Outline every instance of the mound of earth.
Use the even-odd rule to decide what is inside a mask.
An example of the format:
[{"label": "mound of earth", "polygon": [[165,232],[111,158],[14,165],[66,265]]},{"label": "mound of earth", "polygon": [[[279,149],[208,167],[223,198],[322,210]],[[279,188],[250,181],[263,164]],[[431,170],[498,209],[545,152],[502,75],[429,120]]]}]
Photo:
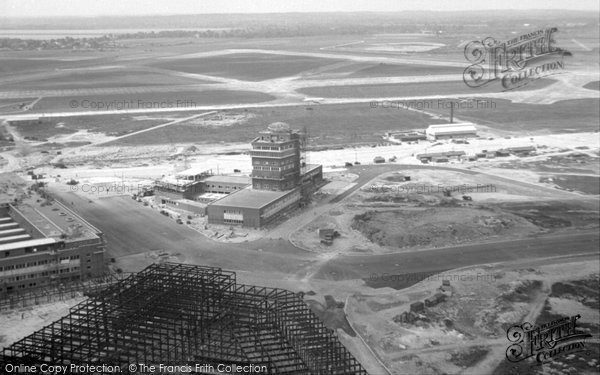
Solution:
[{"label": "mound of earth", "polygon": [[439,207],[433,208],[414,210],[369,211],[363,214],[354,216],[352,228],[358,230],[371,241],[382,246],[388,246],[401,248],[422,246],[435,247],[485,240],[496,237],[509,237],[513,238],[539,232],[539,228],[523,218],[516,215],[488,210],[459,207]]}]

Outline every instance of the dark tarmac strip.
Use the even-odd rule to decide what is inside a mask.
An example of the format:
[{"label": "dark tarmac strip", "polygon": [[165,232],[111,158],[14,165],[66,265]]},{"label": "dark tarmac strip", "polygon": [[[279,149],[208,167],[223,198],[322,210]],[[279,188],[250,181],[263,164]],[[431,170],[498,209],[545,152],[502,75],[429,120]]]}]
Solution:
[{"label": "dark tarmac strip", "polygon": [[430,275],[461,267],[501,262],[519,262],[528,263],[533,259],[541,259],[550,257],[575,255],[585,253],[596,262],[600,262],[600,252],[599,247],[600,235],[596,232],[556,235],[500,242],[458,246],[429,250],[379,255],[344,256],[333,259],[326,263],[315,276],[315,278],[333,280],[364,279],[368,285],[379,286],[392,286],[396,288],[406,287],[422,280]]}]

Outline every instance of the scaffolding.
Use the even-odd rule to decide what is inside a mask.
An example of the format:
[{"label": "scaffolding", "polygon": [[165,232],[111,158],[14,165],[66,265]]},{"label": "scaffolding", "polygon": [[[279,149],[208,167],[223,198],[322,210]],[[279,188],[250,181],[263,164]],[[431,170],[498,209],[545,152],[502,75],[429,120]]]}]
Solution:
[{"label": "scaffolding", "polygon": [[153,264],[142,271],[108,287],[87,300],[73,307],[68,315],[4,349],[0,362],[25,365],[94,363],[118,366],[128,374],[128,365],[134,363],[169,363],[174,365],[195,364],[212,365],[235,364],[241,366],[265,366],[267,374],[368,374],[365,370],[339,341],[335,333],[327,328],[297,295],[287,290],[237,284],[235,273],[218,268],[171,263]]}]

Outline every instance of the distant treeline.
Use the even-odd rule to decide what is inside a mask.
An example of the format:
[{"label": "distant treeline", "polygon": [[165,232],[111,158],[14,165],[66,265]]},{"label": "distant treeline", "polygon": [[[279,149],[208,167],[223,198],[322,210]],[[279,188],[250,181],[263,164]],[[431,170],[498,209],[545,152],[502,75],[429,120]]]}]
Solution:
[{"label": "distant treeline", "polygon": [[179,30],[149,31],[130,33],[109,34],[99,37],[93,37],[77,38],[69,37],[45,40],[10,38],[0,38],[0,48],[15,50],[58,49],[105,49],[122,47],[118,40],[133,39],[166,38],[261,38],[307,36],[332,35],[346,35],[382,32],[419,32],[417,25],[404,25],[400,27],[387,27],[357,26],[353,25],[333,27],[328,27],[321,25],[297,25],[288,27],[271,25],[258,27],[206,30]]},{"label": "distant treeline", "polygon": [[[561,32],[574,28],[597,34],[597,15],[589,12],[532,10],[526,12],[508,11],[434,12],[381,12],[348,13],[288,13],[266,14],[221,14],[121,17],[27,19],[12,19],[4,25],[0,16],[0,29],[20,30],[81,30],[119,30],[119,32],[98,37],[67,37],[58,39],[38,40],[11,38],[0,38],[0,48],[17,50],[32,49],[97,49],[120,48],[119,40],[157,38],[258,38],[345,35],[361,35],[395,33],[420,33],[450,35],[463,34],[483,36],[493,32],[493,36],[500,39],[512,36],[515,31],[533,29],[547,25],[558,27]],[[132,28],[139,30],[166,29],[171,30],[130,32],[121,30]]]},{"label": "distant treeline", "polygon": [[116,46],[114,39],[108,36],[100,36],[102,37],[90,38],[76,38],[68,37],[56,39],[45,40],[10,38],[0,38],[0,49],[23,50],[37,50],[60,49],[90,49],[97,50],[117,47]]}]

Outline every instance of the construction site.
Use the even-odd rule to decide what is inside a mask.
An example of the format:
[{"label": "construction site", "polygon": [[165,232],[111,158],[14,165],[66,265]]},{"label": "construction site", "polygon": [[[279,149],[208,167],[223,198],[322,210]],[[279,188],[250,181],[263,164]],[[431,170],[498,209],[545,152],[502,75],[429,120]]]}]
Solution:
[{"label": "construction site", "polygon": [[[333,332],[324,326],[298,295],[287,290],[237,284],[235,273],[216,268],[169,263],[151,265],[142,271],[99,292],[71,309],[70,314],[4,349],[0,364],[12,363],[18,365],[101,363],[111,370],[102,373],[115,373],[114,365],[131,372],[131,363],[171,363],[186,364],[194,368],[199,364],[203,367],[195,374],[236,373],[222,369],[241,367],[251,369],[253,373],[280,374],[368,374],[341,344]],[[222,370],[210,371],[211,367]]]},{"label": "construction site", "polygon": [[322,165],[307,165],[305,151],[306,133],[291,129],[287,123],[277,122],[270,125],[253,140],[251,153],[252,171],[250,177],[238,174],[216,176],[209,170],[188,169],[173,176],[165,176],[155,183],[154,192],[156,204],[162,207],[208,216],[208,223],[215,224],[237,225],[258,228],[272,222],[285,213],[293,210],[306,203],[323,182]]},{"label": "construction site", "polygon": [[[349,1],[339,13],[300,12],[235,15],[124,17],[119,20],[79,17],[79,29],[60,17],[53,26],[15,19],[15,35],[0,39],[0,216],[0,363],[0,372],[32,373],[42,365],[64,366],[80,372],[129,373],[131,363],[182,367],[165,369],[135,368],[137,373],[226,373],[411,375],[416,374],[598,374],[600,173],[598,35],[597,11],[534,10],[454,11],[425,10],[433,4],[418,3],[419,12],[397,12],[370,4],[369,12],[353,12]],[[508,328],[528,322],[539,328],[579,314],[579,330],[593,336],[582,353],[562,353],[546,363],[508,361]],[[506,46],[511,60],[495,65],[503,75],[474,88],[474,46],[487,46],[490,37]],[[528,75],[539,60],[519,55],[540,42],[557,65],[542,75]],[[79,33],[92,26],[112,34],[95,41]],[[161,31],[156,19],[166,28],[213,28],[201,31]],[[27,39],[30,32],[42,33],[39,43]],[[111,366],[80,370],[83,364]],[[480,56],[492,58],[494,51],[486,48]],[[465,2],[465,9],[487,5]]]}]

